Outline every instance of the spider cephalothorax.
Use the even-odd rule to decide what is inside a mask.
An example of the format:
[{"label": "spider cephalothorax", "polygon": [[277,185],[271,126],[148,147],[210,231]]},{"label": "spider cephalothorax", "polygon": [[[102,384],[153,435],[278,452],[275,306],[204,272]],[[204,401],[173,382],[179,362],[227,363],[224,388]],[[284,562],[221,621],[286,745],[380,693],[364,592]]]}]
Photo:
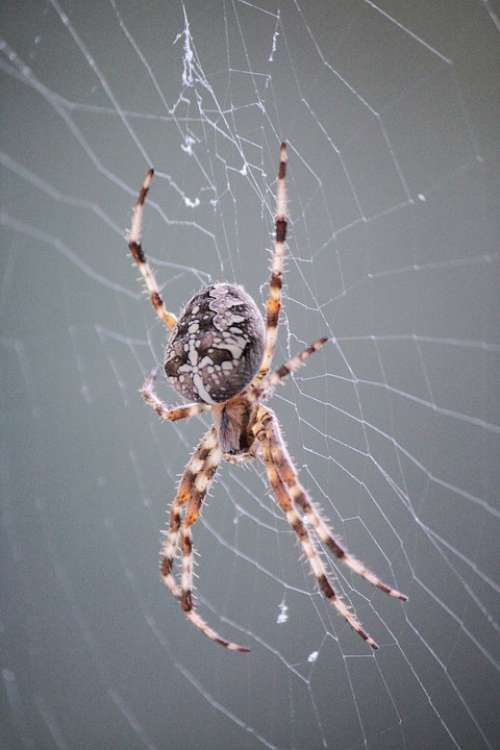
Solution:
[{"label": "spider cephalothorax", "polygon": [[221,403],[233,397],[249,384],[261,364],[264,348],[264,323],[261,314],[252,298],[241,287],[224,283],[217,283],[201,289],[186,305],[170,336],[165,353],[165,370],[169,383],[186,398],[198,402],[210,404]]},{"label": "spider cephalothorax", "polygon": [[[222,638],[197,612],[193,599],[193,556],[191,528],[200,516],[202,504],[221,460],[232,462],[260,458],[264,464],[269,482],[278,503],[301,544],[321,593],[361,637],[374,649],[378,646],[336,592],[327,575],[325,564],[317,548],[318,543],[352,570],[388,595],[404,601],[407,597],[381,580],[343,547],[310,499],[288,454],[277,419],[272,410],[262,405],[273,389],[327,342],[327,337],[319,339],[273,373],[269,373],[275,347],[281,302],[282,275],[287,225],[286,186],[286,145],[282,143],[280,153],[275,230],[275,242],[265,327],[259,309],[242,287],[223,283],[214,284],[199,291],[187,304],[178,320],[164,305],[153,273],[146,259],[140,240],[144,203],[153,175],[153,170],[148,171],[135,207],[129,238],[129,249],[144,279],[152,304],[160,318],[171,332],[165,355],[165,370],[168,381],[180,393],[195,403],[169,409],[154,392],[155,372],[147,378],[142,389],[144,399],[164,421],[174,421],[211,410],[214,424],[203,437],[185,469],[170,511],[169,528],[162,551],[160,568],[165,584],[179,601],[187,618],[204,634],[229,650],[245,652],[248,648]],[[174,561],[178,551],[182,551],[182,573],[179,585],[173,574]]]}]

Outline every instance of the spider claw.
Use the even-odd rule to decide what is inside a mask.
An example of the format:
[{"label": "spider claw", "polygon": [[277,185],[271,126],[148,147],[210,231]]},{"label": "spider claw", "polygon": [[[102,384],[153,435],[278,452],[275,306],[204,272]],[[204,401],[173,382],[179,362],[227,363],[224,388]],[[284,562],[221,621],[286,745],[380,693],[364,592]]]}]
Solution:
[{"label": "spider claw", "polygon": [[184,613],[189,621],[208,638],[214,642],[220,645],[229,651],[233,651],[243,653],[249,653],[250,649],[237,643],[224,639],[214,630],[212,629],[198,613],[194,608],[189,610],[184,610]]},{"label": "spider claw", "polygon": [[143,190],[147,191],[149,188],[151,184],[154,174],[154,170],[155,169],[151,168],[147,171],[144,181],[143,186]]},{"label": "spider claw", "polygon": [[152,389],[157,377],[159,369],[159,366],[155,366],[151,371],[145,382],[141,392],[145,392]]},{"label": "spider claw", "polygon": [[227,640],[221,638],[214,641],[216,642],[224,647],[230,651],[235,651],[241,653],[250,653],[251,649],[245,646],[240,645],[236,643],[227,641]]},{"label": "spider claw", "polygon": [[391,589],[390,593],[389,591],[389,596],[396,598],[404,602],[408,601],[409,598],[408,595],[393,589]]}]

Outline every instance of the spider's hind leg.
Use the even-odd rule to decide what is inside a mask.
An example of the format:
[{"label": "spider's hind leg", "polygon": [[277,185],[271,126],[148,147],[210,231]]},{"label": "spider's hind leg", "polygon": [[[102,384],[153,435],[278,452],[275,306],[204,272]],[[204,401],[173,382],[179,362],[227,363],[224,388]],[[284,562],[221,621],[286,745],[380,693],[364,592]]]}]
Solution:
[{"label": "spider's hind leg", "polygon": [[191,498],[195,481],[199,472],[212,448],[216,443],[216,436],[215,429],[211,428],[204,436],[186,466],[178,486],[176,494],[170,510],[168,531],[162,532],[165,538],[160,557],[160,569],[164,582],[176,598],[180,598],[181,594],[179,587],[173,575],[173,567],[179,544],[179,537],[182,520],[181,515],[183,507]]},{"label": "spider's hind leg", "polygon": [[334,606],[338,612],[364,641],[374,649],[379,648],[377,644],[350,610],[343,600],[339,597],[328,579],[325,566],[301,517],[295,509],[290,495],[281,477],[272,455],[275,444],[275,438],[269,427],[275,422],[274,414],[269,410],[261,408],[260,413],[260,428],[256,428],[257,435],[261,448],[262,456],[270,483],[277,501],[284,513],[288,522],[298,537],[321,592],[328,602]]},{"label": "spider's hind leg", "polygon": [[[193,552],[191,528],[199,518],[203,501],[209,488],[222,457],[222,452],[219,446],[216,428],[212,427],[206,434],[188,463],[181,479],[177,493],[173,503],[170,515],[170,525],[162,551],[161,562],[161,571],[165,584],[179,601],[186,617],[207,637],[231,651],[248,652],[248,648],[223,638],[205,622],[196,610],[193,600]],[[180,541],[182,552],[182,571],[180,588],[173,575],[173,565]],[[187,503],[184,519],[181,519],[181,509]]]},{"label": "spider's hind leg", "polygon": [[[244,653],[249,652],[249,648],[227,640],[219,635],[199,614],[194,606],[192,590],[193,586],[193,550],[191,530],[191,526],[199,519],[200,511],[205,491],[195,490],[188,505],[185,518],[181,528],[181,544],[183,556],[182,571],[182,580],[180,600],[181,606],[186,616],[194,626],[200,630],[207,637],[230,651],[236,651]],[[198,479],[205,477],[201,484],[208,483],[212,480],[208,472],[199,475]]]},{"label": "spider's hind leg", "polygon": [[268,427],[273,459],[281,478],[287,487],[294,504],[301,509],[320,540],[334,556],[361,577],[388,595],[403,601],[407,601],[408,597],[383,581],[357,558],[351,555],[345,547],[334,537],[331,529],[311,500],[301,484],[296,470],[287,451],[277,423],[273,419]]}]

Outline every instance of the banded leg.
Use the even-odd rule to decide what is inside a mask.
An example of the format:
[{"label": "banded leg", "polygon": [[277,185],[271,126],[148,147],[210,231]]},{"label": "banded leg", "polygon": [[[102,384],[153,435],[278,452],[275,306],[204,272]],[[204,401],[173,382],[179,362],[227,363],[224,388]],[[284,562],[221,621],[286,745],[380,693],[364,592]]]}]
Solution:
[{"label": "banded leg", "polygon": [[256,434],[260,444],[262,456],[270,483],[279,505],[285,513],[287,520],[297,535],[304,551],[321,592],[328,602],[334,606],[339,613],[368,645],[375,649],[379,648],[377,644],[366,631],[344,602],[338,596],[328,579],[323,561],[316,548],[303,521],[293,506],[292,500],[281,478],[272,456],[273,444],[269,434],[267,425],[274,419],[271,410],[259,410],[263,416],[261,423],[262,427]]},{"label": "banded leg", "polygon": [[237,651],[243,653],[249,653],[249,648],[223,638],[201,617],[194,606],[192,593],[193,579],[193,560],[191,526],[198,520],[203,499],[204,493],[196,492],[191,499],[181,531],[181,543],[183,555],[182,578],[181,606],[188,620],[207,637],[230,651]]},{"label": "banded leg", "polygon": [[312,354],[318,351],[329,341],[328,337],[322,337],[315,341],[303,351],[289,360],[270,375],[268,375],[260,385],[251,384],[246,394],[254,403],[270,396],[272,390],[279,384],[283,382],[285,378],[301,367]]},{"label": "banded leg", "polygon": [[370,583],[390,596],[405,601],[408,597],[385,583],[379,578],[360,561],[355,558],[344,548],[342,544],[333,537],[332,531],[317,510],[301,484],[296,470],[288,454],[277,420],[273,417],[268,423],[266,428],[268,439],[270,443],[273,461],[281,478],[286,485],[293,501],[296,506],[300,507],[320,540],[334,555],[352,570]]},{"label": "banded leg", "polygon": [[145,381],[141,389],[141,393],[144,400],[155,412],[163,421],[175,421],[195,416],[211,409],[210,405],[202,403],[195,403],[181,406],[170,409],[158,396],[154,390],[154,384],[157,372],[156,367]]},{"label": "banded leg", "polygon": [[192,487],[191,495],[180,531],[180,538],[183,557],[180,601],[181,607],[189,621],[207,637],[230,651],[249,652],[249,648],[227,640],[221,637],[198,613],[194,605],[192,592],[193,584],[193,550],[191,528],[199,518],[202,504],[218,466],[222,458],[222,452],[218,445],[214,427],[209,434],[213,432],[214,438],[210,440],[210,447],[206,447],[207,452],[204,457],[200,456],[200,466]]},{"label": "banded leg", "polygon": [[172,572],[174,562],[178,547],[181,522],[181,509],[191,498],[195,482],[208,457],[217,446],[216,430],[213,426],[202,439],[187,465],[178,486],[177,492],[171,507],[168,532],[164,532],[165,538],[160,557],[160,569],[164,582],[175,597],[180,598],[181,593]]},{"label": "banded leg", "polygon": [[284,379],[304,365],[307,359],[314,353],[320,350],[328,341],[328,337],[321,337],[308,346],[306,349],[283,364],[266,379],[265,384],[271,389],[283,381]]},{"label": "banded leg", "polygon": [[144,205],[154,174],[154,170],[150,169],[147,173],[133,210],[131,227],[128,237],[128,246],[132,256],[142,275],[147,289],[149,293],[152,305],[158,316],[164,323],[169,330],[176,325],[176,319],[175,315],[167,310],[161,297],[155,277],[142,248],[141,241],[142,224],[144,209]]},{"label": "banded leg", "polygon": [[280,150],[280,160],[278,176],[277,197],[275,227],[275,244],[272,265],[269,294],[266,306],[266,340],[264,354],[261,366],[255,378],[256,383],[262,381],[268,373],[276,345],[278,324],[281,307],[281,295],[287,227],[287,209],[286,176],[287,155],[286,144],[282,142]]}]

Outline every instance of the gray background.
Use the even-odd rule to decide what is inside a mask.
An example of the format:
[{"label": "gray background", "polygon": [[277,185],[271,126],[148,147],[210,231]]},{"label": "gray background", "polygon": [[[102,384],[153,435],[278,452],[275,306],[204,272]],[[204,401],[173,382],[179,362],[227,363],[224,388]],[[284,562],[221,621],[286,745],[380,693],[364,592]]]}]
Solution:
[{"label": "gray background", "polygon": [[[186,2],[191,37],[178,2],[53,2],[2,3],[1,359],[2,363],[1,670],[0,746],[7,748],[321,748],[484,748],[498,746],[498,470],[500,413],[498,396],[499,36],[498,6],[492,2],[281,2],[266,2]],[[337,338],[275,396],[274,403],[304,482],[352,551],[411,598],[404,606],[340,569],[332,571],[335,582],[381,647],[375,656],[318,596],[294,538],[269,495],[260,467],[222,469],[196,532],[200,609],[221,632],[252,647],[250,656],[228,654],[201,637],[184,619],[157,574],[160,533],[178,476],[208,420],[162,426],[137,395],[144,376],[161,357],[165,337],[136,281],[123,238],[135,194],[150,163],[158,170],[146,215],[144,240],[173,311],[208,280],[239,281],[260,302],[265,297],[279,140],[290,143],[289,186],[291,226],[285,307],[278,356],[280,361],[324,333]],[[175,404],[175,395],[161,383],[162,397]]]}]

